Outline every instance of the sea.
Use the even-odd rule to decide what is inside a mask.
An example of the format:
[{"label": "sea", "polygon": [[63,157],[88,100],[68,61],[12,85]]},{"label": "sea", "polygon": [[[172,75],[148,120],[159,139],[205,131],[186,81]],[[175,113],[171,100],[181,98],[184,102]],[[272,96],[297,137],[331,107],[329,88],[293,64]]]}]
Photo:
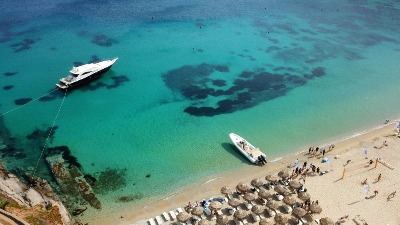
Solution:
[{"label": "sea", "polygon": [[[79,219],[87,221],[115,212],[122,208],[133,207],[150,199],[159,200],[178,192],[196,182],[252,166],[232,145],[229,136],[232,132],[240,135],[262,150],[270,161],[302,149],[334,142],[381,125],[388,119],[392,122],[398,119],[400,114],[400,1],[352,0],[323,1],[267,0],[166,1],[154,0],[53,0],[17,1],[3,0],[0,9],[0,150],[2,163],[11,171],[22,177],[26,172],[48,179],[54,189],[59,190],[43,157],[50,148],[64,147],[69,150],[69,156],[79,163],[81,172],[93,178],[93,188],[102,205],[102,210],[90,208]],[[115,57],[119,58],[110,71],[99,79],[84,86],[65,92],[56,89],[55,85],[61,77],[67,76],[71,67]]]}]

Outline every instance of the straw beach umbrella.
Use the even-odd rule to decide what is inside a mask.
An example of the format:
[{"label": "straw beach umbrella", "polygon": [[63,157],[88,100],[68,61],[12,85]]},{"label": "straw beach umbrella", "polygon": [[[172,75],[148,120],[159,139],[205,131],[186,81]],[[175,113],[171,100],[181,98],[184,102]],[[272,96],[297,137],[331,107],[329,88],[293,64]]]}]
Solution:
[{"label": "straw beach umbrella", "polygon": [[302,199],[300,200],[306,201],[306,200],[310,199],[310,194],[309,194],[306,192],[300,192],[298,195],[299,199]]},{"label": "straw beach umbrella", "polygon": [[210,208],[215,209],[217,210],[222,208],[222,204],[220,202],[216,201],[210,203]]},{"label": "straw beach umbrella", "polygon": [[252,185],[255,187],[260,187],[264,184],[262,180],[258,178],[257,179],[253,179],[251,182],[251,186]]},{"label": "straw beach umbrella", "polygon": [[282,178],[286,178],[290,176],[289,172],[287,170],[283,170],[279,172],[278,175],[278,176]]},{"label": "straw beach umbrella", "polygon": [[250,202],[251,201],[255,200],[256,198],[257,200],[257,195],[253,193],[247,193],[244,195],[244,199],[245,199]]},{"label": "straw beach umbrella", "polygon": [[277,224],[287,224],[288,220],[289,219],[281,214],[279,214],[274,217],[276,218],[274,218]]},{"label": "straw beach umbrella", "polygon": [[280,205],[276,202],[272,200],[270,202],[269,200],[266,204],[267,207],[273,210],[276,210],[279,206]]},{"label": "straw beach umbrella", "polygon": [[300,218],[307,214],[307,211],[304,209],[300,207],[296,207],[298,208],[293,209],[293,212],[292,213]]},{"label": "straw beach umbrella", "polygon": [[231,205],[231,206],[236,208],[236,207],[240,205],[240,201],[238,199],[234,198],[233,199],[229,199],[228,204]]},{"label": "straw beach umbrella", "polygon": [[276,186],[274,190],[278,193],[281,194],[283,194],[288,191],[287,190],[283,185],[279,185],[277,186]]},{"label": "straw beach umbrella", "polygon": [[203,208],[199,206],[196,206],[191,212],[193,215],[200,216],[203,214]]},{"label": "straw beach umbrella", "polygon": [[311,204],[309,208],[312,213],[321,213],[322,211],[322,209],[319,205],[315,204]]},{"label": "straw beach umbrella", "polygon": [[274,225],[275,224],[272,220],[267,218],[264,218],[260,220],[259,225]]},{"label": "straw beach umbrella", "polygon": [[264,208],[260,205],[254,205],[252,208],[252,212],[253,212],[258,215],[262,214],[264,212]]},{"label": "straw beach umbrella", "polygon": [[268,175],[264,178],[267,180],[271,182],[275,182],[275,181],[279,180],[279,178],[273,175]]},{"label": "straw beach umbrella", "polygon": [[209,225],[209,224],[208,220],[204,219],[201,219],[198,223],[198,225]]},{"label": "straw beach umbrella", "polygon": [[258,192],[258,196],[265,199],[269,198],[272,194],[267,191],[267,190],[262,189]]},{"label": "straw beach umbrella", "polygon": [[216,223],[221,225],[225,225],[228,224],[229,220],[229,218],[225,216],[221,215],[220,214],[217,218]]},{"label": "straw beach umbrella", "polygon": [[289,182],[289,186],[296,189],[301,187],[301,183],[297,180],[293,180]]},{"label": "straw beach umbrella", "polygon": [[231,188],[229,186],[225,186],[221,188],[221,193],[225,195],[232,193]]},{"label": "straw beach umbrella", "polygon": [[323,225],[334,225],[334,221],[330,218],[326,217],[320,219],[320,224]]},{"label": "straw beach umbrella", "polygon": [[248,191],[249,187],[246,183],[242,182],[241,182],[237,185],[236,189],[243,193],[244,193]]},{"label": "straw beach umbrella", "polygon": [[284,202],[289,205],[294,205],[292,204],[296,203],[296,198],[292,196],[285,196],[283,199]]},{"label": "straw beach umbrella", "polygon": [[185,222],[190,218],[190,215],[188,213],[184,212],[180,212],[177,216],[177,220],[184,223]]},{"label": "straw beach umbrella", "polygon": [[240,220],[244,219],[247,215],[247,212],[243,210],[239,209],[235,211],[234,216],[236,218]]}]

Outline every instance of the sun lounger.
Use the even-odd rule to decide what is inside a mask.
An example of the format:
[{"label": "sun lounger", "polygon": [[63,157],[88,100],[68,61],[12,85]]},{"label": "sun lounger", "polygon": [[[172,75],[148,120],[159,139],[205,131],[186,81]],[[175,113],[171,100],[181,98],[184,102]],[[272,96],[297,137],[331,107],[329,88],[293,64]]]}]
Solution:
[{"label": "sun lounger", "polygon": [[211,210],[207,208],[208,209],[204,210],[205,214],[209,216],[211,215]]},{"label": "sun lounger", "polygon": [[267,212],[270,217],[273,217],[277,214],[275,212],[269,209],[264,210]]},{"label": "sun lounger", "polygon": [[217,212],[217,215],[223,215],[222,211],[220,210],[215,211]]},{"label": "sun lounger", "polygon": [[155,219],[158,225],[160,225],[164,222],[163,221],[160,216],[156,216]]},{"label": "sun lounger", "polygon": [[154,218],[150,218],[147,222],[148,222],[148,225],[156,225],[155,219]]},{"label": "sun lounger", "polygon": [[183,209],[182,208],[177,208],[176,210],[178,215],[180,212],[183,212]]},{"label": "sun lounger", "polygon": [[283,207],[288,214],[292,212],[292,208],[289,206],[284,204],[282,207]]},{"label": "sun lounger", "polygon": [[173,211],[169,211],[169,214],[172,220],[175,220],[176,218],[176,213]]},{"label": "sun lounger", "polygon": [[228,199],[233,199],[235,197],[231,194],[229,194],[227,195]]},{"label": "sun lounger", "polygon": [[251,210],[252,206],[252,204],[250,203],[245,203],[245,206],[247,210]]},{"label": "sun lounger", "polygon": [[234,220],[236,225],[243,225],[243,222],[239,220],[236,219]]},{"label": "sun lounger", "polygon": [[229,214],[232,215],[233,215],[236,210],[235,208],[229,208],[228,211]]},{"label": "sun lounger", "polygon": [[170,218],[167,213],[168,212],[163,212],[162,214],[162,218],[163,217],[165,221],[169,221],[170,219]]},{"label": "sun lounger", "polygon": [[252,216],[252,218],[255,219],[253,220],[257,222],[260,221],[260,217],[257,215],[253,213],[251,214]]},{"label": "sun lounger", "polygon": [[265,218],[264,214],[261,214],[259,215],[261,219],[265,219]]},{"label": "sun lounger", "polygon": [[246,218],[242,219],[243,224],[248,224],[248,222]]}]

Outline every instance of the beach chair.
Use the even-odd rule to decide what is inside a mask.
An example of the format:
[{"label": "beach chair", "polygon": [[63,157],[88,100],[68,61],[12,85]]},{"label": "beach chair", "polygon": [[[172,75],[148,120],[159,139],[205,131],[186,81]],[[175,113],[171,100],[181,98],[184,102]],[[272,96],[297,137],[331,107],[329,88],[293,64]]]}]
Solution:
[{"label": "beach chair", "polygon": [[247,218],[243,218],[245,219],[242,219],[242,223],[244,224],[248,224],[248,222]]},{"label": "beach chair", "polygon": [[253,213],[251,214],[254,221],[256,222],[260,221],[260,217],[257,215]]},{"label": "beach chair", "polygon": [[207,208],[204,210],[204,213],[208,216],[212,215],[211,214],[211,210]]},{"label": "beach chair", "polygon": [[155,219],[153,218],[151,218],[147,221],[148,225],[156,225]]},{"label": "beach chair", "polygon": [[283,205],[282,206],[288,214],[292,212],[292,208],[289,206],[285,204]]},{"label": "beach chair", "polygon": [[251,210],[252,206],[252,204],[247,202],[246,201],[245,206],[247,210]]},{"label": "beach chair", "polygon": [[228,213],[231,215],[233,215],[236,210],[235,208],[228,208]]},{"label": "beach chair", "polygon": [[176,220],[176,213],[173,211],[169,211],[169,214],[172,220]]},{"label": "beach chair", "polygon": [[265,219],[265,218],[264,214],[260,214],[259,217],[260,215],[260,219]]},{"label": "beach chair", "polygon": [[222,211],[220,210],[218,210],[216,211],[217,215],[223,215]]},{"label": "beach chair", "polygon": [[176,209],[178,215],[180,212],[183,212],[183,209],[180,207]]},{"label": "beach chair", "polygon": [[155,219],[158,225],[160,225],[164,222],[163,221],[160,216],[156,216]]},{"label": "beach chair", "polygon": [[234,220],[234,221],[236,225],[243,225],[243,222],[237,219]]},{"label": "beach chair", "polygon": [[170,218],[167,213],[168,212],[163,212],[162,214],[162,218],[163,217],[165,221],[169,221],[170,219]]},{"label": "beach chair", "polygon": [[228,199],[233,199],[234,198],[233,194],[229,194],[227,195]]},{"label": "beach chair", "polygon": [[274,217],[276,215],[275,211],[273,211],[270,209],[265,209],[265,210],[268,214],[270,217]]}]

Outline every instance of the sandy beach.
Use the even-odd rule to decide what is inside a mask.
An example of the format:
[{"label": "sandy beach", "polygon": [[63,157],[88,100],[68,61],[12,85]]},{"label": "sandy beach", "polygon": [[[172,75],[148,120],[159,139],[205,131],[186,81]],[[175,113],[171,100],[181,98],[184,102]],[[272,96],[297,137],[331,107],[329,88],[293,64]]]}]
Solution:
[{"label": "sandy beach", "polygon": [[[230,174],[226,174],[186,189],[178,194],[140,208],[127,209],[118,215],[112,215],[97,221],[91,221],[90,224],[147,224],[148,219],[177,208],[184,208],[189,202],[193,203],[213,197],[223,196],[220,191],[222,186],[230,186],[233,191],[239,182],[244,182],[250,185],[251,179],[260,178],[266,182],[265,176],[271,174],[277,175],[279,171],[286,169],[292,172],[297,158],[302,166],[306,160],[308,165],[313,164],[320,167],[321,171],[330,171],[323,175],[316,174],[307,176],[304,182],[312,201],[318,200],[319,204],[322,208],[322,213],[313,215],[313,220],[325,217],[329,217],[336,222],[342,217],[348,215],[347,219],[342,224],[388,224],[392,225],[400,224],[400,216],[398,212],[400,205],[400,193],[388,200],[389,194],[399,189],[400,185],[400,178],[398,174],[400,155],[400,138],[395,134],[396,130],[393,122],[374,130],[335,142],[335,148],[324,155],[329,158],[329,163],[322,163],[322,154],[311,156],[308,152],[308,147],[290,156],[286,156],[275,162],[270,162],[262,167],[250,165],[243,170]],[[366,192],[365,187],[362,183],[367,178],[368,192]],[[375,163],[378,157],[380,162],[375,167]],[[171,221],[166,221],[162,224],[171,224]],[[250,219],[250,223],[259,224]],[[378,182],[378,174],[382,175]],[[368,149],[365,155],[364,148]],[[343,179],[343,170],[346,168]],[[372,164],[367,163],[372,159]],[[373,194],[376,189],[378,194]]]}]

